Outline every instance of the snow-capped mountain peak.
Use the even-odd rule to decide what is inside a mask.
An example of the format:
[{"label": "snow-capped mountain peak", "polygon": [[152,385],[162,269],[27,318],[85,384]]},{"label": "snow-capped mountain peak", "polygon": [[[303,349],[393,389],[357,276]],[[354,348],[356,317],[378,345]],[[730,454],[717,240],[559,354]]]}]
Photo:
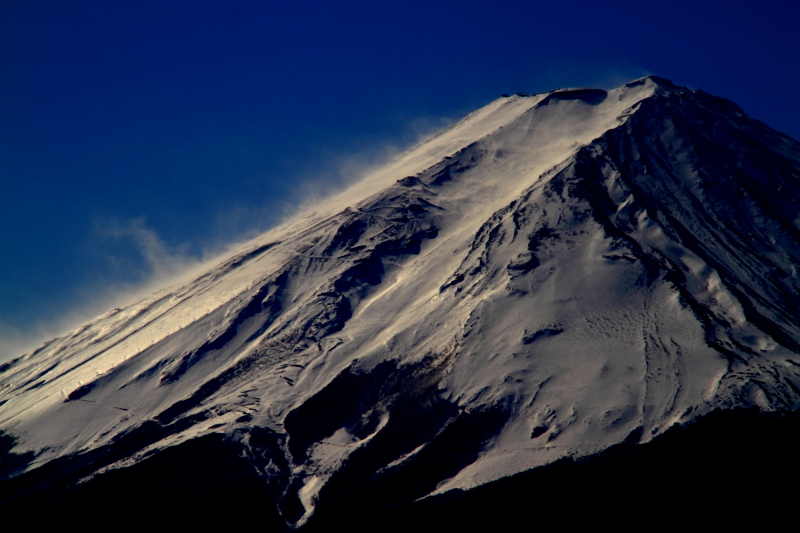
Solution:
[{"label": "snow-capped mountain peak", "polygon": [[467,489],[568,457],[585,457],[622,442],[649,442],[675,424],[684,424],[715,409],[754,406],[763,411],[795,411],[800,405],[800,144],[749,118],[731,102],[650,75],[613,90],[566,89],[540,94],[502,97],[405,153],[348,190],[247,244],[189,283],[165,289],[137,303],[114,310],[4,366],[0,378],[0,427],[17,438],[15,453],[32,452],[32,459],[10,471],[20,480],[51,464],[61,465],[61,478],[86,484],[214,435],[235,443],[251,469],[266,480],[265,493],[288,526],[303,526],[320,506],[369,489],[395,505],[455,489]]}]

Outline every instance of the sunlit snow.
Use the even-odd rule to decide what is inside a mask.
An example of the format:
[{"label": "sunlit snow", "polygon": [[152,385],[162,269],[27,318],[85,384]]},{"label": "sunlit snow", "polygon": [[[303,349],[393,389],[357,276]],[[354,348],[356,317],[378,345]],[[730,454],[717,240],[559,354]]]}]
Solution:
[{"label": "sunlit snow", "polygon": [[[455,488],[468,488],[565,457],[589,455],[636,435],[644,443],[673,424],[686,422],[717,407],[756,406],[766,411],[800,407],[800,329],[797,316],[800,252],[797,236],[797,205],[772,199],[769,192],[780,187],[786,199],[800,190],[797,178],[745,154],[742,137],[759,135],[787,166],[800,167],[800,150],[713,99],[655,78],[645,78],[611,91],[575,89],[500,98],[400,156],[350,189],[247,244],[189,283],[164,289],[135,304],[109,312],[13,362],[0,376],[0,428],[19,437],[16,450],[38,452],[29,470],[56,458],[110,446],[135,430],[149,436],[137,451],[111,464],[99,464],[94,475],[138,462],[149,454],[211,432],[246,440],[252,427],[270,428],[289,466],[268,466],[306,510],[288,521],[300,525],[311,516],[324,487],[359,450],[386,449],[376,476],[410,467],[442,438],[463,442],[463,461],[416,498]],[[730,145],[707,148],[712,139],[696,132],[704,113],[715,113]],[[738,196],[733,187],[756,176],[765,197]]]}]

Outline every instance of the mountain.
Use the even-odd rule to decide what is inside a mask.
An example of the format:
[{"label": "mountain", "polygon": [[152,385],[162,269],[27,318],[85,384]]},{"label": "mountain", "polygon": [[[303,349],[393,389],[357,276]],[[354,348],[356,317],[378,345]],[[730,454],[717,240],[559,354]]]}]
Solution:
[{"label": "mountain", "polygon": [[[268,530],[325,528],[340,521],[352,529],[373,530],[404,523],[453,525],[455,518],[496,521],[510,514],[541,526],[573,504],[558,494],[597,484],[574,505],[588,510],[635,500],[628,512],[675,496],[676,483],[689,493],[737,471],[731,482],[756,483],[799,470],[783,453],[795,453],[800,389],[800,144],[751,118],[730,101],[649,76],[612,90],[570,89],[502,97],[403,154],[349,190],[246,244],[194,279],[108,313],[0,367],[0,427],[3,431],[2,507],[73,518],[104,513],[144,524],[256,523]],[[680,482],[641,478],[647,472],[682,473]],[[511,501],[536,507],[529,513],[502,506]],[[622,480],[598,472],[626,473]]]}]

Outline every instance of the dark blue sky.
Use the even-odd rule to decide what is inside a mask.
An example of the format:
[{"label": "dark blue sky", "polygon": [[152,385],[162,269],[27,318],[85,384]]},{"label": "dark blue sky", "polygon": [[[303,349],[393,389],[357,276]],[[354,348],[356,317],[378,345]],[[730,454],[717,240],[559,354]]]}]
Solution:
[{"label": "dark blue sky", "polygon": [[800,138],[800,30],[800,2],[670,1],[661,2],[373,1],[71,1],[3,0],[0,4],[0,359],[11,344],[54,332],[81,313],[102,310],[115,290],[134,288],[230,241],[279,222],[289,208],[317,189],[335,187],[431,130],[490,102],[502,93],[543,91],[565,86],[590,85],[610,88],[650,72],[734,100],[751,115],[796,138]]}]

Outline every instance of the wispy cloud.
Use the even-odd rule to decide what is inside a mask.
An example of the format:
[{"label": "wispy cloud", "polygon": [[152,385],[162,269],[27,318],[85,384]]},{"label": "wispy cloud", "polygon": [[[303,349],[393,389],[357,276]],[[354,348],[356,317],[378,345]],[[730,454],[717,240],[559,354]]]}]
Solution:
[{"label": "wispy cloud", "polygon": [[[140,218],[124,221],[108,218],[95,220],[96,233],[102,238],[128,241],[129,245],[138,252],[148,273],[146,279],[152,279],[157,280],[173,276],[197,265],[201,259],[191,256],[188,251],[189,247],[186,243],[169,250],[164,242],[154,230],[148,227],[144,218]],[[113,260],[113,256],[108,256]]]},{"label": "wispy cloud", "polygon": [[325,163],[314,170],[292,177],[295,184],[283,198],[259,206],[243,205],[208,215],[214,219],[213,230],[206,236],[197,236],[194,243],[167,243],[144,217],[130,219],[96,218],[94,225],[93,248],[112,274],[86,282],[81,288],[82,298],[56,318],[26,325],[25,329],[12,324],[0,322],[0,363],[34,349],[45,341],[67,333],[113,307],[121,307],[146,296],[159,288],[189,280],[203,269],[209,267],[224,254],[274,226],[288,221],[365,178],[403,152],[454,122],[454,117],[414,118],[406,122],[404,135],[392,140],[366,140],[347,153],[328,151],[321,159]]},{"label": "wispy cloud", "polygon": [[[126,265],[117,269],[126,270],[126,275],[89,281],[81,289],[82,298],[55,318],[29,324],[24,329],[10,323],[0,322],[0,363],[35,349],[45,341],[64,334],[111,308],[125,305],[146,296],[161,287],[186,279],[195,274],[208,263],[213,262],[215,257],[214,252],[200,257],[189,254],[189,245],[169,247],[157,233],[147,225],[144,218],[125,220],[103,218],[95,220],[95,236],[105,261],[111,265]],[[225,251],[223,247],[215,251],[217,256]]]}]

